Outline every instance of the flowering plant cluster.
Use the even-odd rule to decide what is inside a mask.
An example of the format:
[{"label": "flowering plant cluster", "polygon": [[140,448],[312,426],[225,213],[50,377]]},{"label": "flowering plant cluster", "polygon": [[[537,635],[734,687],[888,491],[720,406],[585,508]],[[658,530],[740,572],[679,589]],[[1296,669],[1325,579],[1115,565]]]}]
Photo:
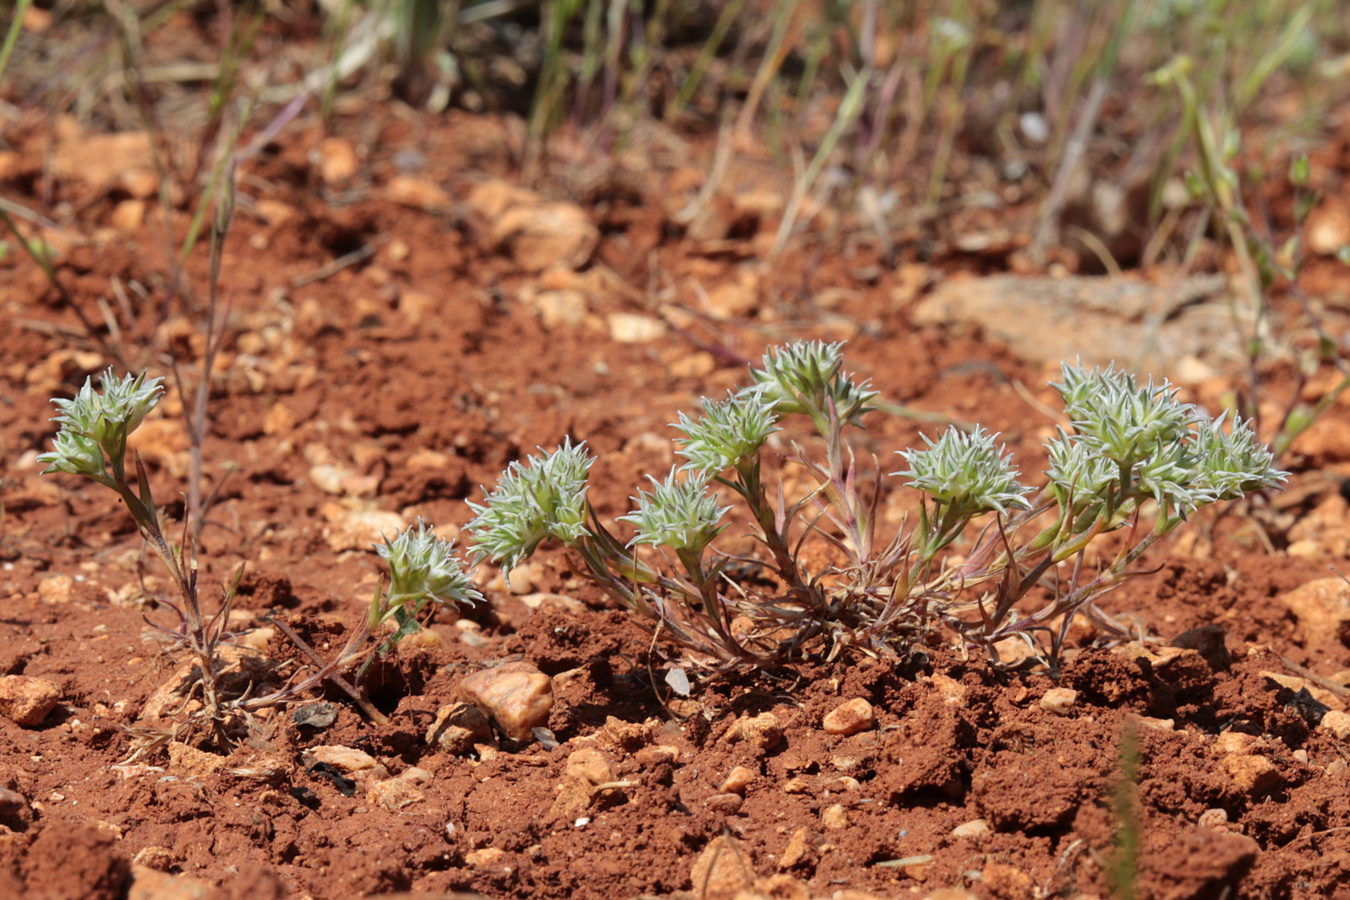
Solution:
[{"label": "flowering plant cluster", "polygon": [[[626,540],[601,522],[587,499],[588,455],[583,444],[571,444],[511,466],[467,528],[475,541],[474,561],[489,559],[510,570],[549,539],[570,549],[576,569],[711,665],[763,664],[814,651],[830,657],[850,643],[881,653],[942,625],[989,652],[1004,639],[1018,636],[1054,655],[1060,651],[1075,614],[1084,613],[1109,632],[1120,631],[1093,603],[1133,573],[1141,554],[1203,506],[1281,484],[1285,476],[1247,422],[1212,417],[1180,400],[1171,384],[1142,384],[1126,373],[1065,366],[1058,385],[1072,430],[1060,430],[1048,443],[1047,481],[1038,490],[1022,482],[1010,454],[986,430],[950,428],[921,448],[898,451],[905,467],[889,474],[924,495],[915,524],[905,522],[885,543],[877,539],[878,504],[889,486],[879,471],[863,489],[844,431],[871,413],[875,392],[843,371],[841,345],[805,341],[769,352],[745,388],[722,400],[705,401],[702,417],[679,414],[677,452],[687,462],[634,497],[635,510],[616,519],[632,528]],[[806,469],[816,484],[803,498],[767,489],[763,476],[767,441],[790,416],[806,416],[824,442],[821,460],[794,444],[788,458]],[[763,552],[747,559],[716,548],[729,514],[739,507]],[[1108,557],[1092,563],[1086,551],[1098,537],[1127,529]],[[1021,603],[1036,587],[1048,587],[1049,600],[1028,612]],[[941,552],[976,531],[963,560]],[[807,540],[822,541],[823,552],[803,553]]]},{"label": "flowering plant cluster", "polygon": [[[54,419],[59,425],[52,451],[37,458],[48,467],[43,472],[82,475],[115,491],[125,503],[146,543],[157,553],[171,575],[180,601],[160,600],[177,615],[177,625],[160,629],[198,659],[205,718],[223,744],[232,741],[231,721],[258,708],[299,699],[304,691],[329,678],[349,693],[376,721],[384,719],[341,675],[342,670],[391,647],[400,638],[420,628],[419,619],[429,605],[471,604],[482,599],[459,560],[452,555],[453,544],[436,536],[432,528],[420,523],[375,548],[391,569],[388,586],[378,586],[367,618],[352,634],[336,658],[326,663],[315,659],[318,668],[271,693],[258,696],[225,696],[217,689],[223,666],[219,653],[241,569],[227,591],[220,611],[209,617],[202,613],[195,548],[185,529],[183,542],[175,544],[165,536],[144,466],[134,454],[134,487],[127,474],[128,439],[162,397],[162,379],[142,375],[119,377],[110,368],[100,375],[98,391],[90,378],[72,400],[53,400],[60,414]],[[372,648],[368,639],[390,620],[397,626]],[[555,507],[547,511],[553,519],[563,515]]]}]

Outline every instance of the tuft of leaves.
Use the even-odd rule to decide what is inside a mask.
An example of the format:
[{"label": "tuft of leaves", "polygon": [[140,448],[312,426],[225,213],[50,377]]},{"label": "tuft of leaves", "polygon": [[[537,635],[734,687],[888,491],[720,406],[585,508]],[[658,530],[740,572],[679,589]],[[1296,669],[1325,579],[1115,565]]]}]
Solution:
[{"label": "tuft of leaves", "polygon": [[585,533],[587,514],[587,474],[594,461],[582,443],[572,445],[569,437],[554,451],[511,463],[495,490],[489,494],[484,505],[469,503],[476,516],[467,526],[475,539],[475,560],[487,558],[501,563],[508,572],[533,553],[544,540],[552,539],[565,546],[571,545]]}]

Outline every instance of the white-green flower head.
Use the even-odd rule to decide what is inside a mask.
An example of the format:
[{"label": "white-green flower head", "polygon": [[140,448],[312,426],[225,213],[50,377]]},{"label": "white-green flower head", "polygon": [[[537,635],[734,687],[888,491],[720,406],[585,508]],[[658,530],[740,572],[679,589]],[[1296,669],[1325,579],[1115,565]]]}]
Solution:
[{"label": "white-green flower head", "polygon": [[763,370],[752,369],[751,374],[756,389],[760,390],[779,416],[800,413],[816,418],[826,413],[827,401],[832,401],[841,423],[860,424],[861,416],[872,409],[865,405],[878,394],[869,390],[870,382],[855,385],[848,374],[841,371],[843,342],[829,344],[816,341],[795,343],[765,353]]},{"label": "white-green flower head", "polygon": [[415,528],[404,529],[391,541],[386,538],[383,546],[376,546],[377,553],[389,564],[391,578],[389,596],[390,608],[425,598],[444,604],[457,603],[470,605],[483,599],[465,572],[461,561],[452,555],[453,542],[436,537],[433,527],[419,520]]},{"label": "white-green flower head", "polygon": [[470,504],[477,516],[467,527],[474,537],[476,553],[501,563],[508,571],[530,556],[545,539],[551,538],[566,545],[575,542],[586,533],[587,494],[587,473],[594,460],[586,451],[584,442],[573,446],[569,438],[555,451],[510,464],[495,490],[489,494],[484,505]]},{"label": "white-green flower head", "polygon": [[1057,436],[1046,443],[1049,456],[1048,474],[1052,489],[1060,502],[1065,503],[1072,497],[1075,512],[1080,512],[1092,503],[1106,498],[1117,489],[1120,472],[1119,466],[1104,454],[1099,441],[1084,435],[1069,435],[1057,428]]},{"label": "white-green flower head", "polygon": [[1134,488],[1139,492],[1153,497],[1162,509],[1169,510],[1173,515],[1187,516],[1196,509],[1211,502],[1213,498],[1209,492],[1195,484],[1196,473],[1188,445],[1178,442],[1158,448],[1154,454],[1143,459],[1136,466],[1134,472]]},{"label": "white-green flower head", "polygon": [[91,441],[119,463],[125,451],[127,436],[137,428],[162,395],[162,378],[146,379],[145,375],[117,377],[110,366],[99,378],[101,393],[93,388],[92,377],[88,379],[73,399],[53,399],[59,414],[52,420],[60,424],[55,452],[41,455],[38,461],[50,463],[47,472],[60,471],[89,475],[101,475],[105,472],[103,459],[95,460]]},{"label": "white-green flower head", "polygon": [[1229,429],[1224,429],[1226,414],[1211,422],[1203,423],[1198,430],[1194,447],[1195,463],[1194,481],[1197,487],[1208,492],[1214,500],[1236,499],[1246,493],[1282,485],[1290,473],[1274,468],[1274,453],[1258,439],[1250,423],[1236,418]]},{"label": "white-green flower head", "polygon": [[38,456],[36,461],[47,465],[42,474],[55,473],[59,472],[102,479],[107,475],[105,455],[97,441],[80,433],[60,429],[53,440],[55,450]]},{"label": "white-green flower head", "polygon": [[1003,445],[995,445],[995,436],[978,427],[968,433],[951,426],[936,442],[924,436],[928,449],[898,451],[910,465],[909,469],[895,474],[910,478],[913,486],[931,495],[957,515],[971,515],[991,511],[1006,513],[1012,508],[1029,508],[1029,503],[1024,496],[1030,489],[1017,482],[1018,471],[1011,465],[1011,454],[1005,454]]},{"label": "white-green flower head", "polygon": [[704,415],[695,421],[682,412],[677,426],[687,437],[677,442],[682,446],[678,452],[689,461],[682,469],[689,471],[716,474],[735,466],[758,452],[770,434],[778,430],[775,424],[774,404],[765,398],[761,390],[752,389],[733,394],[723,401],[704,401]]},{"label": "white-green flower head", "polygon": [[1106,370],[1086,370],[1066,363],[1063,367],[1064,383],[1055,385],[1064,399],[1067,414],[1077,432],[1094,438],[1108,457],[1123,465],[1131,465],[1153,454],[1161,447],[1180,441],[1188,435],[1191,425],[1200,420],[1195,406],[1177,401],[1175,388],[1166,381],[1156,387],[1151,381],[1141,388],[1133,376],[1110,368]]},{"label": "white-green flower head", "polygon": [[731,507],[718,507],[716,496],[708,491],[706,475],[698,474],[681,481],[677,479],[677,470],[673,468],[666,480],[660,482],[648,475],[654,486],[652,493],[643,492],[634,499],[638,505],[637,511],[618,518],[635,524],[638,532],[629,544],[648,544],[699,553],[722,531],[719,522]]}]

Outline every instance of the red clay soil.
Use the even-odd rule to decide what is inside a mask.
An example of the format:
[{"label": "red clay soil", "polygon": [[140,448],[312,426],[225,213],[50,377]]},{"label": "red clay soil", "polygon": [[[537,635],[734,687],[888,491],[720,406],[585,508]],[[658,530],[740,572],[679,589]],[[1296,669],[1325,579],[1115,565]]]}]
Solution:
[{"label": "red clay soil", "polygon": [[[1000,665],[955,651],[941,634],[895,658],[846,657],[696,682],[691,698],[673,696],[662,677],[671,649],[575,577],[552,550],[507,588],[492,570],[479,571],[489,604],[431,624],[442,645],[400,650],[366,676],[373,702],[391,721],[374,726],[336,689],[322,695],[337,717],[284,708],[263,715],[232,750],[195,736],[168,749],[154,742],[176,712],[146,717],[182,679],[182,660],[155,638],[169,587],[112,494],[78,478],[41,476],[33,457],[50,446],[52,405],[111,362],[167,374],[166,353],[183,362],[189,387],[204,344],[205,253],[188,264],[190,293],[159,314],[168,269],[158,208],[114,182],[43,180],[51,131],[39,121],[9,132],[8,198],[65,210],[59,274],[69,302],[13,247],[0,270],[0,440],[4,464],[0,672],[55,686],[54,706],[35,723],[0,716],[0,897],[146,897],[348,897],[398,892],[502,898],[779,897],[1350,898],[1350,795],[1344,713],[1350,681],[1350,604],[1329,566],[1346,562],[1350,514],[1337,486],[1350,456],[1346,406],[1338,404],[1285,462],[1295,470],[1287,493],[1198,521],[1151,559],[1157,570],[1107,597],[1103,607],[1150,639],[1114,646],[1083,625],[1057,668]],[[342,142],[321,145],[318,130],[286,135],[245,166],[221,279],[229,317],[211,385],[205,480],[215,494],[199,550],[212,610],[235,565],[247,561],[235,619],[247,678],[282,679],[302,661],[269,613],[330,653],[359,618],[383,569],[360,525],[373,510],[431,522],[452,535],[508,463],[572,435],[598,454],[590,489],[602,516],[623,514],[646,473],[668,472],[675,415],[740,384],[766,345],[798,338],[847,339],[846,361],[891,401],[999,430],[1028,474],[1055,419],[1029,399],[1050,402],[1049,371],[973,334],[913,326],[907,312],[917,287],[951,269],[1002,267],[953,253],[928,265],[887,266],[864,231],[823,231],[766,265],[777,219],[740,218],[709,242],[672,226],[663,197],[675,177],[697,188],[696,167],[652,141],[641,164],[572,170],[543,191],[575,201],[601,232],[590,263],[531,275],[469,205],[470,190],[494,176],[511,176],[509,131],[490,118],[378,116],[334,128]],[[427,741],[429,725],[469,673],[522,659],[553,678],[552,743],[499,741],[457,755]],[[137,437],[168,519],[182,517],[189,444],[175,391]],[[882,458],[938,427],[916,418],[875,414],[861,443]],[[364,750],[386,771],[348,773],[312,763],[315,746]],[[859,697],[876,711],[869,728],[848,736],[826,732],[825,715]],[[348,146],[360,148],[358,170],[326,182],[320,164]],[[701,305],[701,289],[748,284],[732,312]],[[1225,376],[1186,389],[1187,398],[1213,403],[1235,381]],[[575,794],[581,767],[599,768],[604,786]],[[99,298],[122,328],[109,332]]]}]

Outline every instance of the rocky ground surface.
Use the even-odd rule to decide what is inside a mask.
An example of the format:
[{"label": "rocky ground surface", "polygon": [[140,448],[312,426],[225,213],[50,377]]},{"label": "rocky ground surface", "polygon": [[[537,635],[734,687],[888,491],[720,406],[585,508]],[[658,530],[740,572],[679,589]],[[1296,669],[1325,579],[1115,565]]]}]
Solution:
[{"label": "rocky ground surface", "polygon": [[[13,247],[0,264],[0,501],[0,894],[18,897],[351,897],[377,893],[534,898],[1154,898],[1349,898],[1350,888],[1350,561],[1350,408],[1338,402],[1286,455],[1288,490],[1196,521],[1151,557],[1153,570],[1103,601],[1142,640],[1110,643],[1084,624],[1057,667],[966,655],[940,634],[894,658],[861,654],[701,681],[685,696],[670,689],[670,648],[571,573],[560,553],[547,551],[511,578],[480,568],[487,605],[440,618],[365,676],[378,725],[333,688],[261,714],[232,749],[176,727],[195,704],[191,664],[157,638],[170,588],[116,497],[89,482],[38,474],[53,432],[52,405],[109,364],[168,376],[175,360],[190,399],[207,338],[205,253],[189,258],[181,291],[165,306],[172,260],[148,137],[38,118],[9,123],[0,176],[5,198],[52,212],[60,288]],[[809,209],[800,238],[773,253],[787,189],[769,154],[745,153],[710,200],[699,195],[716,140],[641,129],[617,159],[562,139],[538,192],[518,188],[511,121],[459,113],[429,118],[383,111],[288,131],[246,163],[222,265],[223,345],[211,371],[202,479],[212,500],[199,551],[211,610],[238,563],[248,564],[230,621],[232,673],[262,688],[308,665],[286,630],[331,654],[362,615],[383,569],[372,547],[382,533],[424,519],[453,536],[509,463],[572,435],[597,453],[590,495],[603,516],[623,514],[646,475],[669,471],[676,415],[741,384],[766,346],[800,338],[847,340],[846,360],[904,414],[873,414],[860,446],[883,458],[956,419],[998,430],[1027,474],[1044,466],[1039,444],[1059,424],[1048,382],[1069,354],[1149,365],[1213,412],[1246,381],[1223,278],[1154,271],[1086,280],[1061,263],[1031,273],[1011,206],[1001,231],[937,232],[923,257],[882,246],[843,211]],[[134,437],[170,521],[182,516],[194,444],[176,388]],[[1340,376],[1324,371],[1301,383],[1280,360],[1261,370],[1267,408],[1324,397]],[[1347,294],[1330,258],[1316,257],[1305,275],[1333,334],[1343,333]],[[1350,174],[1344,138],[1313,158],[1326,184]],[[891,527],[918,501],[899,488],[882,499]],[[1329,191],[1316,221],[1334,231],[1346,199]],[[1290,302],[1275,323],[1297,341],[1300,311]]]}]

